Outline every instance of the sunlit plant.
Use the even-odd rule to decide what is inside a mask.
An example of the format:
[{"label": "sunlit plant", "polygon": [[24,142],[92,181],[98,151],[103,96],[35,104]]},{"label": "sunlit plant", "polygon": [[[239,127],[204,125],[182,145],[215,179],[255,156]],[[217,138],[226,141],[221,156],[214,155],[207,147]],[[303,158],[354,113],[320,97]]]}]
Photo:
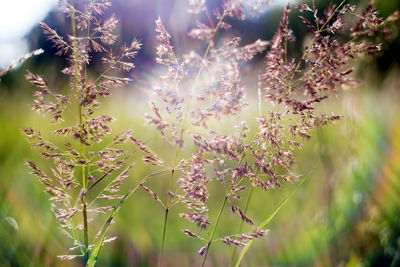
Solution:
[{"label": "sunlit plant", "polygon": [[[274,213],[259,223],[248,216],[248,207],[255,187],[266,191],[280,187],[285,183],[297,183],[302,175],[293,171],[296,161],[294,152],[312,137],[313,129],[328,125],[342,117],[317,111],[316,106],[335,94],[341,88],[353,87],[357,81],[349,75],[353,72],[351,64],[359,57],[378,52],[381,47],[362,38],[385,31],[386,21],[380,18],[371,4],[360,14],[356,14],[356,8],[343,2],[337,6],[333,5],[323,12],[318,12],[313,3],[295,3],[301,13],[309,12],[313,20],[298,18],[310,29],[311,37],[300,59],[290,58],[287,45],[296,39],[289,25],[290,5],[286,6],[281,22],[272,40],[260,40],[244,45],[239,37],[221,41],[218,34],[233,27],[228,23],[233,19],[244,20],[247,13],[257,14],[268,1],[256,1],[248,8],[239,1],[225,1],[222,7],[210,13],[204,0],[191,0],[187,3],[189,13],[197,18],[196,25],[187,35],[205,45],[204,51],[194,50],[179,55],[174,49],[171,36],[159,18],[155,23],[158,45],[155,49],[157,63],[165,66],[165,71],[153,85],[154,96],[150,100],[150,109],[145,116],[149,127],[156,127],[159,135],[173,151],[172,160],[162,160],[142,141],[134,138],[129,130],[115,136],[110,143],[105,144],[104,138],[111,134],[110,122],[114,120],[111,116],[100,114],[101,98],[111,95],[111,89],[129,83],[129,79],[115,74],[134,69],[132,61],[142,45],[136,39],[115,51],[117,19],[113,16],[103,22],[100,18],[111,4],[107,1],[91,1],[82,9],[77,9],[72,1],[59,1],[71,23],[71,35],[64,38],[43,22],[41,27],[58,50],[57,54],[68,58],[69,66],[61,71],[70,77],[70,90],[64,95],[50,87],[41,76],[28,72],[26,78],[37,87],[33,108],[59,126],[53,133],[42,135],[37,129],[25,128],[25,133],[34,146],[49,163],[47,168],[42,168],[28,159],[27,164],[45,187],[50,196],[51,206],[63,233],[72,240],[74,254],[59,256],[63,259],[83,258],[83,262],[89,266],[95,265],[102,245],[115,238],[106,238],[106,233],[116,214],[128,198],[139,188],[148,192],[165,209],[159,261],[159,266],[163,264],[164,245],[167,241],[168,215],[172,207],[183,204],[187,210],[179,216],[194,223],[197,229],[182,229],[183,233],[190,237],[200,239],[199,252],[204,267],[212,244],[220,242],[233,246],[231,264],[238,266],[253,241],[267,234],[266,225],[293,194],[288,195]],[[253,88],[243,83],[242,65],[260,54],[265,54],[265,69],[258,72],[258,114],[249,114],[246,88]],[[137,160],[139,152],[145,155],[141,158],[147,163],[158,167],[159,171],[148,173],[126,192],[121,190],[122,183]],[[237,232],[224,236],[217,236],[219,220],[228,212],[234,213],[240,221]],[[165,189],[166,195],[161,197],[145,184],[148,179],[163,173],[169,173],[169,186]],[[216,218],[209,218],[209,185],[215,183],[219,188],[221,203]],[[102,62],[106,67],[100,76],[92,78],[86,72],[94,53],[102,54]],[[220,120],[251,117],[259,127],[249,130],[249,122],[239,119],[225,133],[214,127]],[[97,213],[110,214],[98,233],[90,227],[90,220],[101,220]],[[49,141],[48,135],[60,136],[64,143],[61,147]],[[65,117],[65,110],[76,115],[74,123]],[[129,141],[133,146],[130,152],[120,146]],[[243,232],[243,224],[248,224],[252,230]],[[244,247],[238,257],[235,247]],[[196,146],[194,151],[187,145],[188,141]],[[201,13],[208,21],[201,21]]]},{"label": "sunlit plant", "polygon": [[[26,161],[27,164],[39,178],[40,182],[46,186],[45,192],[50,195],[51,206],[63,233],[74,242],[71,249],[75,254],[59,256],[63,259],[72,259],[81,255],[86,263],[89,258],[89,251],[93,249],[94,241],[99,240],[101,244],[112,240],[114,238],[106,239],[102,235],[96,236],[93,230],[89,232],[89,222],[95,218],[95,213],[106,213],[114,209],[115,204],[104,205],[104,201],[98,203],[98,200],[110,200],[121,199],[120,186],[135,163],[129,163],[133,154],[140,150],[144,152],[148,161],[155,160],[143,143],[132,137],[129,130],[115,136],[110,143],[104,145],[103,139],[112,132],[108,124],[114,120],[111,116],[99,114],[100,99],[111,95],[111,89],[128,83],[130,79],[114,75],[116,71],[131,71],[135,65],[131,62],[142,45],[135,39],[128,45],[124,44],[117,52],[112,48],[118,37],[114,32],[118,23],[114,16],[102,22],[98,17],[111,5],[109,1],[90,2],[83,11],[76,9],[72,2],[60,1],[62,8],[71,21],[71,35],[65,39],[45,23],[41,23],[44,32],[58,50],[57,55],[66,56],[70,65],[61,71],[70,77],[70,91],[65,95],[58,93],[40,76],[27,71],[26,78],[37,88],[33,109],[42,115],[50,117],[52,123],[62,125],[51,134],[62,137],[64,145],[59,147],[46,139],[37,129],[25,128],[24,132],[35,148],[41,149],[41,156],[53,163],[47,172],[32,161]],[[105,71],[94,80],[87,75],[87,66],[91,63],[91,53],[102,53],[102,61],[106,66]],[[129,141],[138,146],[130,152],[120,148],[121,144]],[[76,120],[67,125],[66,110],[77,116]],[[107,186],[101,185],[101,190],[95,190],[103,179],[107,179]],[[102,144],[102,148],[98,150],[98,143]]]}]

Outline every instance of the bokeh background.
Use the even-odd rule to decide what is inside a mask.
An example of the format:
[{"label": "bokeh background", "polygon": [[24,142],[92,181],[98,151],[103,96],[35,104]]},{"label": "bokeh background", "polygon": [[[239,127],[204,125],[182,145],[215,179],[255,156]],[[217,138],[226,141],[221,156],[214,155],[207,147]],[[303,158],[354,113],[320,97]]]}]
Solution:
[{"label": "bokeh background", "polygon": [[[333,125],[313,132],[313,138],[297,156],[299,172],[305,174],[310,173],[307,182],[269,224],[269,234],[253,245],[243,262],[243,266],[400,266],[400,46],[399,25],[396,26],[394,39],[384,42],[382,54],[357,61],[355,76],[361,81],[357,88],[342,91],[322,109],[344,115],[344,119]],[[46,53],[30,59],[2,78],[0,82],[0,266],[80,266],[78,261],[62,262],[56,256],[65,253],[68,245],[60,231],[50,210],[50,205],[41,185],[29,172],[23,161],[28,158],[45,164],[30,147],[20,130],[30,125],[42,130],[49,129],[48,122],[29,109],[34,88],[24,79],[26,69],[45,76],[51,87],[63,91],[68,85],[66,77],[59,72],[66,63],[63,58],[55,56],[55,50],[42,33],[37,23],[42,20],[62,34],[69,34],[69,22],[57,8],[57,1],[5,1],[0,1],[0,68],[4,68],[14,59],[33,49],[43,48]],[[146,109],[152,79],[159,71],[154,59],[155,49],[154,21],[159,16],[165,21],[166,27],[172,34],[178,53],[187,52],[193,42],[186,34],[193,23],[192,17],[185,12],[185,0],[112,0],[113,5],[106,15],[114,13],[121,23],[119,30],[122,43],[135,37],[143,41],[143,47],[135,61],[136,68],[130,75],[134,81],[129,87],[114,91],[113,96],[104,103],[104,111],[118,118],[112,127],[115,132],[129,128],[133,129],[136,136],[143,138],[154,135],[154,128],[145,126],[143,114]],[[137,192],[120,212],[111,231],[118,239],[103,248],[98,266],[154,266],[157,262],[162,233],[163,209],[144,192]],[[178,230],[191,227],[177,215],[183,208],[172,210],[168,228],[165,257],[166,266],[189,266],[200,262],[197,252],[202,245],[188,238]],[[242,36],[244,44],[259,39],[271,39],[278,25],[285,1],[278,1],[258,18],[250,18],[244,21],[232,21],[234,30],[226,34]],[[250,216],[258,222],[269,215],[280,202],[294,189],[296,185],[286,185],[280,189],[266,192],[256,191],[250,206]],[[232,249],[223,244],[217,244],[210,253],[211,263],[216,266],[228,266]],[[306,34],[297,17],[298,13],[293,11],[290,18],[297,40],[289,52],[297,57]],[[387,17],[400,7],[399,0],[375,0],[382,17]],[[236,232],[239,222],[228,215],[222,221],[217,234]],[[143,165],[132,171],[127,183],[132,184],[147,171]],[[168,155],[168,149],[162,141],[153,140],[150,145],[163,156]],[[167,184],[168,177],[161,177],[149,183],[158,192]],[[262,65],[261,56],[244,68],[244,73],[251,73]],[[256,93],[256,82],[249,79],[248,93],[250,101]],[[211,218],[215,217],[215,208],[221,200],[216,197],[210,200]],[[99,60],[95,57],[90,71],[94,75],[101,71]],[[320,11],[328,6],[331,0],[314,0]],[[222,1],[210,0],[208,4],[210,10],[220,6]],[[363,7],[369,1],[348,1]]]}]

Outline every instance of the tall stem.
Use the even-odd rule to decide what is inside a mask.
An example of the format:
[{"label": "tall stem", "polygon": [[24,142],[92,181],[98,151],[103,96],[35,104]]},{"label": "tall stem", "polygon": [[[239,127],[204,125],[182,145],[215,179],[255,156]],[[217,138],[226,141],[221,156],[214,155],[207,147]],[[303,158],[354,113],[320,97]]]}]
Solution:
[{"label": "tall stem", "polygon": [[[76,28],[76,22],[75,15],[74,2],[75,1],[71,0],[71,6],[74,8],[71,8],[71,24],[73,40],[73,49],[75,72],[75,86],[78,93],[78,97],[79,123],[81,131],[81,155],[85,156],[85,146],[82,140],[83,136],[84,128],[82,106],[81,108],[80,99],[83,93],[79,89],[81,88],[80,84],[82,79],[79,66],[78,43],[76,37],[77,37]],[[86,198],[87,182],[85,172],[85,164],[82,167],[82,188],[83,192],[81,197],[83,206],[82,213],[83,213],[84,239],[84,250],[85,254],[84,257],[85,265],[88,259],[88,248],[89,244],[88,239],[88,226],[87,211]]]},{"label": "tall stem", "polygon": [[[161,245],[159,260],[159,262],[158,266],[161,267],[162,265],[163,254],[165,241],[166,232],[167,228],[168,214],[171,203],[171,198],[169,194],[168,193],[168,197],[167,202],[165,208],[164,222],[163,227],[163,231]],[[175,158],[173,162],[173,166],[174,166],[171,171],[171,173],[168,190],[172,187],[174,172],[175,174],[175,167],[176,163],[177,153],[175,153]]]},{"label": "tall stem", "polygon": [[223,202],[220,209],[215,223],[210,236],[208,240],[207,246],[205,254],[203,258],[202,265],[200,266],[204,267],[205,262],[211,245],[213,238],[215,232],[219,222],[221,216],[224,208],[226,204],[228,196],[225,195]]},{"label": "tall stem", "polygon": [[163,254],[164,248],[165,239],[167,224],[169,208],[167,207],[165,211],[164,222],[163,229],[162,240],[160,252],[159,262],[158,266],[161,267],[162,265]]}]

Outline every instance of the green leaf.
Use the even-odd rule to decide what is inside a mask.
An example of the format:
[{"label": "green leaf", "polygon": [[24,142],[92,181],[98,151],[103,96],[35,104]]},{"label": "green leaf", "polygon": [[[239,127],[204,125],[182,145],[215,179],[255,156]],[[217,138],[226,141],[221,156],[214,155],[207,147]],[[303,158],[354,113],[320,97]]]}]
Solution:
[{"label": "green leaf", "polygon": [[[277,207],[272,214],[261,223],[261,224],[256,228],[260,230],[264,228],[274,217],[286,203],[289,199],[291,199],[298,190],[304,183],[306,181],[306,177],[304,177],[302,181],[298,184],[294,191],[289,194]],[[235,265],[235,267],[239,267],[240,264],[244,256],[250,247],[254,240],[255,239],[251,240],[250,240],[242,250]]]},{"label": "green leaf", "polygon": [[6,217],[5,218],[5,219],[9,225],[17,231],[19,230],[19,227],[17,221],[12,217],[8,216]]},{"label": "green leaf", "polygon": [[115,216],[118,212],[127,199],[139,188],[140,184],[144,182],[148,179],[152,177],[162,173],[171,170],[169,169],[163,169],[165,170],[158,171],[148,175],[137,182],[123,197],[114,208],[111,213],[105,224],[103,226],[91,253],[88,261],[86,265],[88,267],[94,267],[97,261],[97,259],[105,237],[111,223]]}]

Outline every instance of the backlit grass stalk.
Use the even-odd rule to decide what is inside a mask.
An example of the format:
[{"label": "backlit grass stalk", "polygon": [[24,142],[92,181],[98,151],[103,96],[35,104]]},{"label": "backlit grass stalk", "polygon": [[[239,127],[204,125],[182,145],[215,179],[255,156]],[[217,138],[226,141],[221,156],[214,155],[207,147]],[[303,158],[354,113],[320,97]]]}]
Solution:
[{"label": "backlit grass stalk", "polygon": [[219,223],[221,217],[227,201],[228,197],[229,196],[225,196],[223,200],[222,204],[219,211],[215,222],[208,240],[202,262],[201,266],[203,267],[205,264],[207,257],[209,251],[213,240],[214,235]]},{"label": "backlit grass stalk", "polygon": [[[88,224],[87,209],[86,197],[87,183],[87,179],[85,169],[86,165],[82,165],[81,171],[82,173],[82,177],[81,181],[82,185],[82,193],[81,198],[83,207],[82,212],[83,217],[84,247],[84,263],[86,264],[89,258],[88,256],[89,254]],[[74,6],[74,2],[75,1],[71,0],[71,6],[73,7],[70,12],[71,20],[71,25],[73,40],[72,48],[73,50],[75,70],[75,87],[79,89],[79,99],[81,99],[83,94],[83,89],[80,83],[81,81],[79,66],[78,47],[76,29],[75,10]],[[78,101],[79,120],[79,124],[81,131],[81,136],[85,135],[84,134],[83,113],[82,115],[81,101]],[[81,155],[85,156],[85,145],[81,140]],[[86,63],[85,66],[86,69]]]},{"label": "backlit grass stalk", "polygon": [[[101,105],[100,99],[111,94],[111,88],[127,84],[129,79],[122,77],[105,75],[107,71],[94,80],[88,76],[87,71],[93,53],[100,54],[108,69],[119,71],[128,71],[134,69],[134,64],[128,61],[134,58],[141,46],[135,39],[128,45],[122,45],[119,56],[115,57],[115,50],[111,48],[119,37],[113,33],[117,27],[118,22],[113,16],[106,20],[96,16],[102,15],[112,3],[106,1],[90,2],[83,6],[83,10],[78,10],[74,5],[74,1],[61,0],[60,5],[71,20],[71,33],[66,40],[45,23],[41,23],[44,32],[57,50],[56,55],[65,56],[68,60],[68,66],[61,71],[70,77],[70,90],[64,95],[50,89],[43,77],[27,72],[26,78],[36,87],[35,98],[32,108],[43,116],[49,116],[54,124],[70,119],[64,113],[69,112],[78,115],[78,119],[71,121],[72,125],[58,127],[50,133],[62,140],[62,145],[56,145],[44,138],[38,130],[26,127],[24,131],[34,148],[41,150],[41,156],[48,161],[51,172],[47,173],[32,161],[27,160],[26,163],[45,187],[45,192],[50,195],[51,208],[64,235],[73,240],[72,255],[60,255],[59,258],[67,260],[82,257],[85,265],[90,257],[91,237],[89,231],[89,216],[98,213],[105,213],[116,207],[111,214],[111,219],[124,201],[134,190],[129,191],[125,197],[118,194],[128,172],[135,164],[130,164],[117,175],[117,171],[123,168],[132,155],[139,150],[144,154],[143,160],[150,164],[159,165],[157,158],[145,144],[132,136],[130,129],[113,137],[111,142],[101,149],[94,148],[95,144],[102,143],[104,139],[112,131],[108,124],[115,119],[107,115],[96,115],[94,110]],[[88,209],[88,194],[95,185],[102,187],[90,204],[97,204],[96,208]],[[117,147],[127,141],[138,147],[133,152]],[[110,180],[106,187],[99,186],[99,182],[106,178]],[[116,199],[122,199],[115,207],[108,204]],[[108,229],[110,221],[106,221],[104,229]],[[87,155],[87,147],[91,148],[89,159]],[[102,235],[100,246],[105,242]],[[82,219],[75,218],[82,213]],[[92,22],[97,27],[89,27]],[[89,171],[90,166],[94,166],[94,170]],[[100,198],[107,201],[95,201]],[[97,257],[97,252],[93,255]]]},{"label": "backlit grass stalk", "polygon": [[[165,240],[167,228],[168,216],[171,205],[171,197],[169,193],[168,193],[166,206],[165,204],[165,211],[163,225],[163,229],[161,243],[160,253],[159,257],[159,261],[158,266],[160,267],[162,266],[164,249]],[[168,189],[169,190],[167,191],[171,190],[172,188],[173,178],[176,170],[175,170],[177,151],[179,150],[176,150],[174,162],[173,160],[173,166],[174,166],[171,171]]]}]

